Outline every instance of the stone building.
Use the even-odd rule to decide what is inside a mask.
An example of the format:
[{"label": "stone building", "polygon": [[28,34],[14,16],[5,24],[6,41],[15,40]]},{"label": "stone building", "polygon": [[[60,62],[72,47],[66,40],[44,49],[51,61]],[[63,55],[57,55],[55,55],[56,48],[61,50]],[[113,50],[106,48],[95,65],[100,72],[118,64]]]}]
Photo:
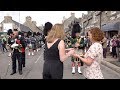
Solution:
[{"label": "stone building", "polygon": [[79,22],[79,19],[75,17],[75,13],[71,13],[71,16],[70,17],[66,19],[67,18],[63,17],[63,21],[62,22],[64,26],[64,29],[66,33],[71,33],[72,25],[73,24],[75,23],[73,22]]},{"label": "stone building", "polygon": [[29,15],[28,17],[27,15],[25,23],[23,24],[28,27],[34,32],[38,32],[42,33],[42,31],[38,26],[37,28],[36,21],[32,21],[32,19]]},{"label": "stone building", "polygon": [[[4,32],[5,26],[5,24],[10,24],[11,26],[10,30],[11,29],[19,29],[17,30],[25,32],[32,31],[30,28],[24,25],[19,23],[19,22],[14,21],[11,16],[4,16],[4,20],[0,23],[0,31],[1,33]],[[9,28],[8,26],[7,30]],[[6,30],[6,32],[7,32],[7,31]]]},{"label": "stone building", "polygon": [[88,28],[96,26],[94,27],[98,27],[102,29],[105,33],[108,38],[111,37],[116,34],[120,33],[120,11],[88,11],[88,14],[85,15],[85,13],[82,17],[82,21],[83,25],[84,29],[83,27],[85,34],[87,32]]}]

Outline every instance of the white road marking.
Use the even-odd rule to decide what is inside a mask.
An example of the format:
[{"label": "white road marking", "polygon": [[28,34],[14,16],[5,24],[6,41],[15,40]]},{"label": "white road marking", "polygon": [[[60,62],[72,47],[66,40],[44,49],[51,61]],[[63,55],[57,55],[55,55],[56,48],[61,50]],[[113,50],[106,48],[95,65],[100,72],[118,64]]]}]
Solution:
[{"label": "white road marking", "polygon": [[35,62],[36,63],[37,63],[39,59],[40,59],[43,54],[43,51],[42,53]]},{"label": "white road marking", "polygon": [[[32,69],[34,65],[31,67],[31,69],[20,79],[24,79]],[[43,52],[42,52],[35,62],[35,63],[39,62],[37,61],[40,60],[40,59],[43,54]]]}]

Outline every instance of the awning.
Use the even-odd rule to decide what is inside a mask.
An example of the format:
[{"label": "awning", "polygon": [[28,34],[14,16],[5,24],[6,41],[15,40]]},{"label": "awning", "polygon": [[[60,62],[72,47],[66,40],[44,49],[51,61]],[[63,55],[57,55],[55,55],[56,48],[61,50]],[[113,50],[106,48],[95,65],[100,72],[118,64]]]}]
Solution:
[{"label": "awning", "polygon": [[120,30],[120,22],[111,22],[113,23],[109,23],[101,27],[102,30],[105,31],[116,31]]}]

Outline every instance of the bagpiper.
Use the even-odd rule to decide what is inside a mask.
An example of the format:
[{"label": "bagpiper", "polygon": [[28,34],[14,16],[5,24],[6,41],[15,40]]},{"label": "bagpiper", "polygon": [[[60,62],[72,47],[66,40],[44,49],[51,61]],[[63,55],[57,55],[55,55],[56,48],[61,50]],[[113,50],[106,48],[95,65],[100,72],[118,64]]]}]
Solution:
[{"label": "bagpiper", "polygon": [[20,75],[22,75],[22,49],[24,42],[22,42],[19,38],[18,34],[18,30],[16,29],[15,28],[13,32],[14,36],[13,35],[14,42],[11,46],[12,50],[13,48],[12,57],[12,73],[9,75],[12,75],[16,73],[16,62],[18,59],[18,70]]},{"label": "bagpiper", "polygon": [[[73,25],[72,29],[71,38],[69,38],[70,42],[69,44],[68,42],[68,48],[75,48],[75,51],[81,55],[83,55],[83,51],[80,49],[83,47],[83,43],[80,42],[83,42],[80,36],[81,27],[80,26],[78,22],[75,22]],[[81,67],[83,64],[81,60],[77,58],[72,57],[71,59],[72,63],[72,74],[75,74],[75,69],[76,63],[78,68],[78,73],[81,74],[82,74],[81,69]]]}]

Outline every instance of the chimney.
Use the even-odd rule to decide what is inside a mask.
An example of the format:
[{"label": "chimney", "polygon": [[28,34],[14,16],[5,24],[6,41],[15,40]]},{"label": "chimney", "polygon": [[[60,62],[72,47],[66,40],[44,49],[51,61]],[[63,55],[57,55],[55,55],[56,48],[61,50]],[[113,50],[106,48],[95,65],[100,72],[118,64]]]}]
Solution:
[{"label": "chimney", "polygon": [[13,21],[12,20],[12,17],[10,16],[4,16],[4,19],[6,23],[9,22]]},{"label": "chimney", "polygon": [[32,18],[29,16],[26,17],[26,22],[31,22]]},{"label": "chimney", "polygon": [[71,13],[71,16],[75,17],[75,13]]},{"label": "chimney", "polygon": [[32,22],[35,26],[37,24],[36,21],[32,21]]}]

